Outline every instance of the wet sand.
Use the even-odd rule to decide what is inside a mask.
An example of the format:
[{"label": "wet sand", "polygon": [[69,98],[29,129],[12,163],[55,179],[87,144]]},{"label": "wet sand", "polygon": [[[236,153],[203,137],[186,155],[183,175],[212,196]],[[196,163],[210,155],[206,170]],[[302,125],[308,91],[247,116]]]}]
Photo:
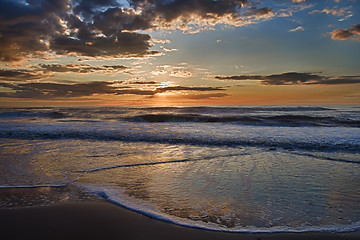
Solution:
[{"label": "wet sand", "polygon": [[213,240],[222,239],[231,240],[235,239],[240,240],[303,240],[360,240],[360,232],[342,233],[284,233],[262,234],[227,233],[188,228],[175,225],[159,221],[128,210],[105,201],[90,201],[88,202],[81,202],[58,204],[54,206],[11,209],[0,209],[0,229],[1,239],[7,240],[30,239],[34,239],[38,240],[43,239],[49,240],[58,239],[66,240],[117,239],[135,240],[142,239],[171,240],[196,240],[200,239]]}]

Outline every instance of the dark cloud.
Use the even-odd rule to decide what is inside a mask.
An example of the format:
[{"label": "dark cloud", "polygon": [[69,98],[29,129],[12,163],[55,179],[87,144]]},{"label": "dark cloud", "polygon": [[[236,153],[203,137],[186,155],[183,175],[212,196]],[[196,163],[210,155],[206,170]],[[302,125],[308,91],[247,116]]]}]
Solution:
[{"label": "dark cloud", "polygon": [[44,71],[49,72],[68,73],[66,72],[83,73],[92,73],[100,71],[112,71],[110,72],[117,71],[121,71],[126,70],[129,68],[121,65],[106,65],[96,66],[81,64],[69,64],[65,65],[57,64],[48,64],[50,65],[45,64],[41,64],[38,68]]},{"label": "dark cloud", "polygon": [[[148,55],[158,54],[158,52],[149,50],[151,37],[147,34],[131,32],[122,32],[122,29],[116,27],[116,23],[97,20],[96,24],[92,21],[86,21],[88,16],[93,16],[103,14],[103,8],[106,8],[118,6],[117,1],[88,1],[53,0],[21,1],[1,0],[0,5],[0,61],[10,62],[19,61],[31,57],[43,57],[52,52],[62,55],[71,53],[82,56],[97,57],[128,57],[130,56],[141,57]],[[114,28],[111,32],[107,26],[111,26]],[[138,30],[134,27],[126,30]],[[84,15],[84,19],[80,18]]]},{"label": "dark cloud", "polygon": [[354,36],[354,35],[351,31],[344,29],[338,29],[331,32],[331,38],[334,40],[346,40]]},{"label": "dark cloud", "polygon": [[350,84],[359,84],[360,82],[360,76],[340,76],[338,77],[334,77],[326,78],[324,77],[321,81],[315,82],[310,82],[306,84],[318,84],[333,85]]},{"label": "dark cloud", "polygon": [[56,1],[50,0],[27,1],[28,4],[24,4],[14,0],[1,0],[0,5],[0,61],[10,62],[21,60],[26,57],[41,57],[50,50],[48,43],[49,39],[57,35],[64,33],[66,29],[61,23],[61,18],[69,7],[69,1],[65,0]]},{"label": "dark cloud", "polygon": [[141,85],[155,85],[159,83],[155,81],[132,81],[134,82],[130,82],[130,84]]},{"label": "dark cloud", "polygon": [[18,69],[10,69],[12,70],[4,69],[0,69],[0,80],[5,81],[16,81],[37,80],[46,77],[46,75],[41,71],[37,71]]},{"label": "dark cloud", "polygon": [[72,36],[62,36],[53,39],[50,43],[51,49],[57,53],[57,54],[64,55],[71,53],[74,53],[81,56],[98,57],[143,57],[149,55],[155,55],[160,53],[156,51],[149,51],[150,46],[150,41],[151,37],[147,34],[134,33],[128,32],[121,32],[111,36],[106,37],[100,36],[99,37],[93,36],[86,38],[79,38],[79,36],[74,37]]},{"label": "dark cloud", "polygon": [[130,31],[143,30],[152,28],[152,21],[143,16],[138,14],[132,9],[111,8],[103,12],[95,14],[93,19],[94,27],[101,30],[107,36],[118,33],[120,31],[126,30]]},{"label": "dark cloud", "polygon": [[358,25],[353,25],[350,29],[350,30],[352,33],[360,35],[360,24],[356,24]]},{"label": "dark cloud", "polygon": [[234,76],[216,76],[215,78],[219,80],[260,80],[264,77],[263,76],[257,75],[238,75]]},{"label": "dark cloud", "polygon": [[131,0],[129,1],[136,9],[140,8],[143,9],[144,15],[149,16],[153,19],[160,18],[167,22],[170,22],[176,19],[183,17],[185,18],[194,15],[201,18],[206,19],[210,19],[223,16],[226,14],[230,14],[235,17],[239,17],[239,11],[242,7],[243,4],[245,4],[246,0],[230,0],[224,1],[202,0],[175,0],[171,1],[165,0]]},{"label": "dark cloud", "polygon": [[322,76],[307,73],[287,72],[289,73],[285,73],[279,74],[266,76],[263,81],[264,84],[269,85],[294,85],[306,83],[311,82],[318,82],[324,79],[323,78]]},{"label": "dark cloud", "polygon": [[153,27],[168,28],[175,28],[191,32],[198,31],[199,28],[213,26],[220,24],[239,26],[255,22],[261,19],[266,19],[272,17],[270,13],[272,13],[271,8],[258,8],[259,1],[253,0],[224,0],[222,1],[206,0],[134,0],[129,0],[129,3],[136,9],[140,9],[142,12],[142,17],[148,22],[153,22]]},{"label": "dark cloud", "polygon": [[157,93],[151,90],[134,89],[121,89],[116,92],[116,95],[122,95],[126,94],[131,95],[139,95],[152,96],[156,94]]},{"label": "dark cloud", "polygon": [[270,14],[272,13],[272,9],[269,7],[265,7],[267,8],[250,8],[250,9],[246,11],[244,15],[247,16],[261,16],[265,15]]},{"label": "dark cloud", "polygon": [[348,29],[337,29],[333,31],[330,33],[331,37],[331,39],[336,40],[343,40],[354,39],[360,41],[360,24],[356,24],[358,25],[354,25]]},{"label": "dark cloud", "polygon": [[[148,89],[134,88],[127,85],[123,85],[123,82],[109,82],[104,81],[100,82],[90,82],[70,84],[58,83],[24,83],[18,84],[12,83],[0,82],[0,87],[11,89],[11,92],[1,92],[0,97],[19,98],[46,99],[86,97],[96,95],[110,94],[113,95],[123,95],[127,94],[136,95],[144,95],[151,96],[170,91],[190,91],[194,92],[198,91],[202,92],[215,90],[220,91],[225,89],[220,88],[206,87],[185,87],[181,86],[157,88],[153,89]],[[224,96],[226,95],[216,93],[214,94],[210,93],[206,98]]]},{"label": "dark cloud", "polygon": [[120,5],[118,1],[114,0],[74,0],[73,2],[75,7],[74,8],[74,13],[82,15],[82,17],[89,17],[100,9],[106,7],[119,7]]},{"label": "dark cloud", "polygon": [[33,66],[29,69],[0,69],[0,80],[5,81],[23,81],[38,80],[53,76],[53,73],[67,73],[71,72],[76,73],[85,73],[104,72],[108,72],[110,73],[122,71],[129,69],[130,68],[120,65],[105,65],[95,66],[83,64],[69,64],[65,65],[57,64],[41,64],[39,65]]},{"label": "dark cloud", "polygon": [[349,84],[353,84],[360,83],[360,76],[345,76],[329,77],[308,73],[289,72],[287,73],[268,75],[250,75],[228,76],[216,76],[215,78],[219,80],[256,80],[260,81],[263,85],[308,85],[321,84],[326,85]]},{"label": "dark cloud", "polygon": [[157,93],[161,93],[171,91],[222,91],[226,89],[219,87],[194,87],[176,86],[172,87],[171,85],[171,87],[167,87],[157,88],[156,91]]},{"label": "dark cloud", "polygon": [[52,53],[61,55],[74,54],[79,56],[98,57],[143,57],[149,55],[159,54],[159,51],[151,51],[151,35],[138,31],[160,28],[176,28],[186,31],[221,24],[239,26],[271,17],[272,10],[266,7],[258,8],[258,0],[225,0],[221,1],[207,0],[128,0],[130,8],[123,7],[120,1],[116,0],[0,0],[0,61],[11,62],[18,61],[32,57],[44,57]]},{"label": "dark cloud", "polygon": [[3,93],[3,97],[28,98],[42,99],[46,99],[64,97],[78,97],[91,96],[95,94],[112,94],[116,93],[116,87],[112,86],[113,83],[109,82],[91,82],[89,83],[68,84],[50,83],[25,83],[16,85],[14,84],[0,83],[0,86],[2,86],[16,91],[14,92]]}]

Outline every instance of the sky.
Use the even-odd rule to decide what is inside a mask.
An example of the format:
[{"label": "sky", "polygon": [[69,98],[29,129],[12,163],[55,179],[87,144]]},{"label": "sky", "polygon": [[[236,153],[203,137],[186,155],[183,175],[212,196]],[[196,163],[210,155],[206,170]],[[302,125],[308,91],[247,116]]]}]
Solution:
[{"label": "sky", "polygon": [[7,107],[101,105],[278,105],[298,104],[313,105],[340,104],[360,104],[360,0],[134,0],[0,0],[0,106]]}]

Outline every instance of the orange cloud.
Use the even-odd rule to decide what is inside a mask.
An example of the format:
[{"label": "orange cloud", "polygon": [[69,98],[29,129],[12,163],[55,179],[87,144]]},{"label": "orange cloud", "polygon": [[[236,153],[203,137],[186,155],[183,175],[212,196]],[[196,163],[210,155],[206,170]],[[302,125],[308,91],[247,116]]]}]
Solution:
[{"label": "orange cloud", "polygon": [[337,29],[333,31],[330,33],[331,37],[331,39],[336,40],[346,40],[353,39],[357,41],[360,41],[360,24],[356,24],[358,25],[354,25],[348,29]]}]

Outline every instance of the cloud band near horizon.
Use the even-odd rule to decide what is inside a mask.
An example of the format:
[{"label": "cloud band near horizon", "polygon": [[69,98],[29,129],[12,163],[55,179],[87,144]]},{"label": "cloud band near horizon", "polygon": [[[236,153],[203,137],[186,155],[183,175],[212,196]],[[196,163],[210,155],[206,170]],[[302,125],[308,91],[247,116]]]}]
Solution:
[{"label": "cloud band near horizon", "polygon": [[[139,87],[135,87],[132,85],[149,85],[148,81],[142,83],[138,82],[122,85],[123,82],[114,82],[99,81],[95,82],[90,82],[70,84],[45,82],[43,83],[36,82],[15,84],[13,83],[8,83],[0,82],[0,86],[13,90],[10,92],[0,92],[0,97],[19,98],[46,99],[84,97],[98,95],[103,95],[107,94],[112,95],[142,95],[153,96],[157,94],[169,92],[205,92],[204,96],[211,97],[220,97],[227,96],[227,94],[221,93],[206,93],[209,92],[224,91],[226,88],[216,87],[199,87],[177,86],[166,86],[156,85],[151,89],[146,89]],[[152,81],[150,85],[154,85]]]},{"label": "cloud band near horizon", "polygon": [[360,76],[343,76],[329,77],[310,73],[289,72],[285,73],[268,75],[247,75],[225,76],[217,76],[214,78],[218,80],[229,81],[259,81],[263,85],[330,85],[351,84],[355,84],[360,83]]}]

